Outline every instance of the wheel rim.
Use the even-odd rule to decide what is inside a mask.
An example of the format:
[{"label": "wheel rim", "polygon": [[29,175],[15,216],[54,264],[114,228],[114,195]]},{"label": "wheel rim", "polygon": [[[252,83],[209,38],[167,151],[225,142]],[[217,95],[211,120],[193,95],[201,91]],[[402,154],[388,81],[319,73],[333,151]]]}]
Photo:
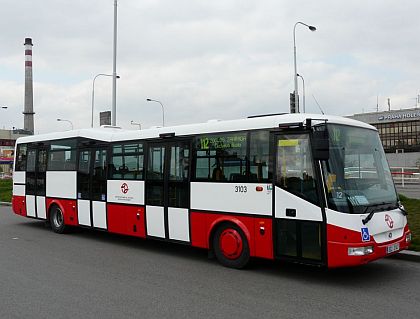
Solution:
[{"label": "wheel rim", "polygon": [[220,234],[219,241],[219,246],[220,250],[225,257],[229,259],[236,259],[242,254],[243,248],[243,243],[242,238],[240,234],[237,230],[233,229],[226,229]]},{"label": "wheel rim", "polygon": [[54,215],[53,220],[54,225],[57,229],[58,228],[62,227],[63,223],[63,215],[60,209],[57,208]]}]

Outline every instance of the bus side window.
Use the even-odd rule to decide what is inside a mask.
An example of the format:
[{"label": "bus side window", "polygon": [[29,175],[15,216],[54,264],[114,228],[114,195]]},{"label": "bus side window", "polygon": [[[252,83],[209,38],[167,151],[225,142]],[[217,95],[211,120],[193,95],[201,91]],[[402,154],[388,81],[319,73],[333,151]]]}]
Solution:
[{"label": "bus side window", "polygon": [[108,167],[109,171],[109,177],[112,179],[135,180],[143,180],[144,171],[144,158],[143,143],[130,143],[128,144],[117,144],[113,145],[112,150],[112,155],[111,162]]},{"label": "bus side window", "polygon": [[17,147],[17,154],[16,158],[15,171],[25,171],[26,169],[26,165],[27,149],[27,145],[25,144],[19,144]]},{"label": "bus side window", "polygon": [[195,141],[194,157],[195,165],[195,179],[201,181],[220,182],[229,181],[246,182],[248,178],[248,174],[247,169],[248,165],[247,150],[247,132],[216,134],[198,136]]},{"label": "bus side window", "polygon": [[49,171],[76,171],[76,139],[67,139],[65,140],[59,140],[51,142],[48,161],[48,165],[47,166]]},{"label": "bus side window", "polygon": [[268,182],[271,177],[271,172],[269,172],[269,158],[270,140],[269,131],[255,131],[250,133],[250,161],[249,182]]}]

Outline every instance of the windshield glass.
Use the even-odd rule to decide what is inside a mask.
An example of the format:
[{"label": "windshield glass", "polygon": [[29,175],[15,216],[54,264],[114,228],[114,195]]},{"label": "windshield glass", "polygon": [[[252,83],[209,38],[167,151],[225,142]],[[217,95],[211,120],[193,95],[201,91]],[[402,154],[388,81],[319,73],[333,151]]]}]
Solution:
[{"label": "windshield glass", "polygon": [[390,209],[397,206],[397,196],[391,174],[379,136],[376,131],[362,128],[342,125],[335,125],[327,124],[330,141],[330,157],[328,161],[323,161],[322,165],[326,186],[328,205],[331,209],[346,213],[366,213],[369,206],[376,210]]}]

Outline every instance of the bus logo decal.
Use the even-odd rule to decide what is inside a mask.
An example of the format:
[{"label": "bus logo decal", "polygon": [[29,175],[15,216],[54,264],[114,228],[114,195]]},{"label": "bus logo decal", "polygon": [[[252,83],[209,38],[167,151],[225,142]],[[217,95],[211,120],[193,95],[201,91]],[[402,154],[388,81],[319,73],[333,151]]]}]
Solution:
[{"label": "bus logo decal", "polygon": [[385,216],[385,222],[387,223],[388,227],[392,229],[394,225],[394,222],[392,218],[387,213]]},{"label": "bus logo decal", "polygon": [[127,194],[129,190],[129,188],[127,184],[128,183],[123,183],[121,186],[121,191],[123,194]]}]

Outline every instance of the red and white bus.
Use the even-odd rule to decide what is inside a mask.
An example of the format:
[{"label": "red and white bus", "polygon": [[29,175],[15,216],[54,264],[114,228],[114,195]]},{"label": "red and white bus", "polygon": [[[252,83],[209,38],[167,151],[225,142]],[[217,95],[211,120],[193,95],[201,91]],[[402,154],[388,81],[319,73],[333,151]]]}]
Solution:
[{"label": "red and white bus", "polygon": [[210,250],[223,265],[236,268],[244,267],[251,257],[283,260],[330,267],[340,267],[364,264],[407,248],[411,240],[411,234],[407,224],[406,212],[399,201],[381,143],[376,129],[368,124],[341,117],[303,114],[282,114],[227,121],[210,121],[206,123],[134,131],[108,127],[77,130],[18,138],[15,152],[13,196],[13,209],[15,213],[27,217],[48,221],[55,232],[62,233],[72,226],[86,227],[126,235],[176,242]]}]

